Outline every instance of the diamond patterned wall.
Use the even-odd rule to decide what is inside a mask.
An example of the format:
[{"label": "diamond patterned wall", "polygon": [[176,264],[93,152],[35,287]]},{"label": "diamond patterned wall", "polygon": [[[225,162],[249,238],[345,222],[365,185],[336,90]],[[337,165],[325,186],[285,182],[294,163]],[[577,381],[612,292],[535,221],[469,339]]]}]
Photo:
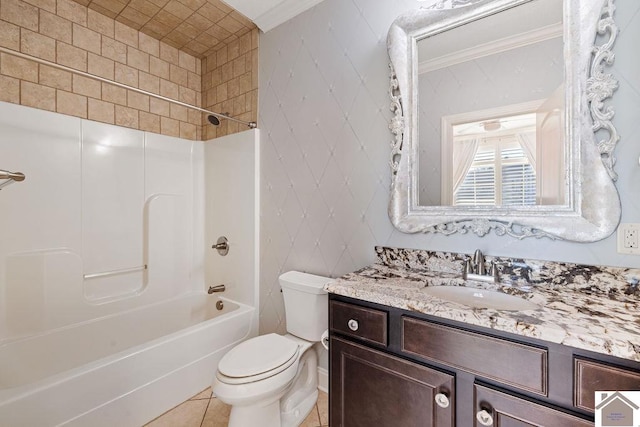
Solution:
[{"label": "diamond patterned wall", "polygon": [[[261,282],[260,325],[261,333],[285,331],[284,306],[277,279],[279,274],[292,269],[335,277],[372,263],[374,244],[470,253],[479,248],[490,254],[596,264],[640,266],[640,259],[616,254],[614,237],[592,244],[578,244],[545,240],[518,240],[493,236],[482,238],[474,236],[407,235],[395,231],[387,216],[390,175],[388,164],[391,136],[386,124],[391,116],[389,109],[386,33],[395,16],[423,4],[413,0],[327,0],[260,37],[259,123],[261,138]],[[613,71],[621,83],[612,105],[616,110],[615,122],[622,137],[617,151],[624,222],[640,222],[640,204],[634,198],[640,177],[638,163],[640,132],[640,62],[633,46],[640,38],[640,4],[635,0],[617,0],[617,18],[621,31],[616,47],[616,63]]]}]

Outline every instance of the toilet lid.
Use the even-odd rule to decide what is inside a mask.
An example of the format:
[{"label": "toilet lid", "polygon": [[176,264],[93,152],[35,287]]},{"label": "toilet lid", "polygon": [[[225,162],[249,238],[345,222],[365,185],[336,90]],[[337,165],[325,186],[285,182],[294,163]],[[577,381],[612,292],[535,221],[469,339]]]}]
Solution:
[{"label": "toilet lid", "polygon": [[267,334],[250,339],[241,343],[228,352],[222,359],[218,366],[219,372],[228,377],[237,378],[255,376],[275,369],[285,364],[293,357],[297,354],[298,346],[295,342],[280,335],[276,334]]}]

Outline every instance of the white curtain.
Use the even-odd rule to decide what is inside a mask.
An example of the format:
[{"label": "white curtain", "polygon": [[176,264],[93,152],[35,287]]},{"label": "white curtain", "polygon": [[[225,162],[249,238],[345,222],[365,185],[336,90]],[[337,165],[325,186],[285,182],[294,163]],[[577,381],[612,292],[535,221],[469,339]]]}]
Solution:
[{"label": "white curtain", "polygon": [[526,156],[534,171],[537,171],[536,164],[536,145],[535,134],[529,133],[521,133],[517,135],[517,139]]},{"label": "white curtain", "polygon": [[474,160],[475,156],[477,152],[480,140],[479,138],[465,140],[455,141],[453,149],[453,195],[457,192]]}]

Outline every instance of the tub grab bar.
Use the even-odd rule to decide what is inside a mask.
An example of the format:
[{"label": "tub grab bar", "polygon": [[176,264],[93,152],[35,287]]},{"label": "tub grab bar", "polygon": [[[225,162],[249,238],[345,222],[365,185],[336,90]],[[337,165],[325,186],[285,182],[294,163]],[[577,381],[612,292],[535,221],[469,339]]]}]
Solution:
[{"label": "tub grab bar", "polygon": [[12,172],[4,170],[0,170],[0,180],[8,180],[0,184],[0,190],[5,187],[15,182],[19,182],[25,180],[25,175],[20,172]]},{"label": "tub grab bar", "polygon": [[148,265],[143,265],[143,266],[124,269],[115,270],[103,272],[98,273],[86,274],[82,277],[86,280],[93,279],[115,275],[130,273],[139,271],[143,271],[148,269]]}]

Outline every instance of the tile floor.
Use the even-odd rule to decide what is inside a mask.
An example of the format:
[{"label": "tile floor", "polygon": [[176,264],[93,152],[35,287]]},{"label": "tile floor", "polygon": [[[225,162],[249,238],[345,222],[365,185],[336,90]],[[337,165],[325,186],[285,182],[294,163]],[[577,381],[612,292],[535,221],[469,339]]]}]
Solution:
[{"label": "tile floor", "polygon": [[[230,407],[217,399],[213,396],[210,388],[208,388],[147,424],[145,427],[226,427],[228,423],[228,419],[230,411]],[[327,394],[320,391],[317,404],[302,424],[301,427],[323,427],[328,426],[328,403]]]}]

